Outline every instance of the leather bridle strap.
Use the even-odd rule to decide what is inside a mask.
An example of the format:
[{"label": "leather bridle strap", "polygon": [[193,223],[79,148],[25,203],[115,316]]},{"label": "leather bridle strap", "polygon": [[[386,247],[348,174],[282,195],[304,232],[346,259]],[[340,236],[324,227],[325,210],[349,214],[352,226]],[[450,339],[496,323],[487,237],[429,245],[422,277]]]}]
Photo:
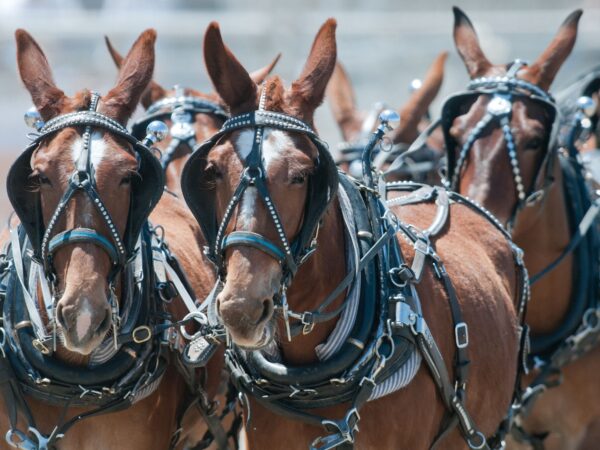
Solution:
[{"label": "leather bridle strap", "polygon": [[181,87],[176,86],[174,95],[159,100],[148,107],[145,115],[133,125],[132,130],[133,134],[141,138],[145,132],[145,128],[151,121],[170,119],[173,123],[170,129],[172,139],[160,158],[161,164],[165,170],[174,158],[176,152],[181,145],[187,145],[191,153],[196,145],[196,134],[193,126],[195,114],[208,114],[225,121],[229,118],[228,113],[217,103],[197,97],[186,95]]}]

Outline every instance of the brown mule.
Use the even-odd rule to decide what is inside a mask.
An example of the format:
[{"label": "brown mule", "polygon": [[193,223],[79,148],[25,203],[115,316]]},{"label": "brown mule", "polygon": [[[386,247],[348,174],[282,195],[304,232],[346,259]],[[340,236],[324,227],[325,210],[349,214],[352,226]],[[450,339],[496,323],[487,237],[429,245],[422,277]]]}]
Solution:
[{"label": "brown mule", "polygon": [[[172,89],[166,89],[152,79],[142,95],[140,102],[148,114],[138,120],[134,126],[133,133],[141,139],[144,134],[146,125],[152,120],[158,119],[164,121],[171,131],[167,137],[155,146],[162,152],[161,159],[165,168],[167,190],[181,196],[180,178],[183,167],[196,144],[204,141],[216,133],[220,128],[227,116],[226,107],[218,95],[213,93],[207,94],[191,88],[182,88],[177,86]],[[253,72],[250,77],[260,85],[273,69],[281,57],[279,53],[270,64]],[[123,58],[106,36],[106,44],[116,66],[120,68]],[[178,120],[178,125],[174,127],[173,119]],[[175,102],[176,98],[181,98],[181,102]],[[178,107],[178,113],[173,114]]]},{"label": "brown mule", "polygon": [[[47,342],[38,348],[48,364],[40,369],[50,380],[41,384],[36,395],[25,395],[36,428],[28,435],[36,449],[43,443],[37,433],[47,437],[66,420],[93,410],[103,396],[119,392],[111,380],[137,361],[143,367],[159,367],[167,364],[169,357],[158,348],[145,345],[160,339],[163,322],[155,322],[167,312],[174,320],[182,319],[187,312],[179,295],[171,299],[163,311],[154,285],[147,285],[146,297],[130,296],[144,283],[126,277],[132,266],[120,256],[151,265],[143,256],[149,247],[143,243],[140,251],[135,250],[139,231],[162,193],[163,180],[161,167],[147,148],[140,146],[124,127],[151,79],[154,65],[155,31],[147,30],[140,36],[124,59],[115,87],[102,97],[84,90],[69,98],[55,85],[47,58],[34,40],[25,30],[17,30],[16,35],[19,72],[43,122],[59,124],[56,131],[39,130],[45,137],[31,149],[31,159],[16,169],[29,174],[27,179],[9,178],[9,194],[25,196],[32,204],[13,204],[24,224],[37,225],[29,235],[37,256],[37,231],[51,230],[50,243],[42,242],[42,249],[52,249],[53,242],[58,242],[51,259],[43,258],[45,270],[52,269],[56,302],[54,326],[59,339],[53,355]],[[125,409],[88,418],[77,422],[56,444],[62,449],[105,448],[158,449],[194,444],[205,427],[192,417],[183,418],[184,430],[178,430],[180,418],[189,395],[183,377],[169,364],[163,375],[149,385],[140,377],[138,385],[147,388],[133,404]],[[182,202],[166,195],[156,206],[150,220],[161,225],[171,250],[189,275],[189,283],[198,296],[205,296],[215,277],[201,253],[203,242],[199,228]],[[138,327],[129,335],[120,334],[120,326],[111,326],[116,320],[111,311],[123,309],[134,319],[146,306],[159,309],[158,313],[146,312],[157,328]],[[81,374],[97,379],[106,367],[110,368],[106,393],[81,386],[81,397],[59,397],[57,405],[52,393],[58,388],[70,389],[68,382],[85,384]],[[222,358],[216,356],[202,372],[208,397],[212,398],[221,379]],[[96,353],[108,337],[121,345],[107,360]],[[41,280],[37,286],[38,310],[47,311]],[[74,182],[77,188],[54,219],[59,203]],[[1,430],[10,430],[9,415],[3,408],[0,416]],[[26,433],[31,422],[21,413],[16,428]],[[52,368],[59,368],[65,380],[55,386]],[[171,340],[165,342],[166,353],[170,341],[176,348],[181,339],[178,333],[171,333]],[[41,314],[43,328],[52,330],[47,314]],[[144,269],[142,280],[154,280],[154,275]],[[128,318],[121,317],[121,326],[127,326]],[[155,363],[147,359],[147,354],[155,355]],[[81,122],[92,115],[95,122]],[[69,117],[74,118],[73,127],[65,120]],[[153,371],[143,371],[151,380]],[[80,241],[73,238],[78,233],[84,238]],[[32,351],[34,360],[43,357]],[[85,180],[94,179],[89,189]],[[115,266],[124,270],[113,274]],[[0,448],[9,448],[3,440]],[[172,360],[180,357],[173,351]]]},{"label": "brown mule", "polygon": [[[455,8],[454,40],[473,83],[483,85],[493,77],[524,79],[527,94],[517,92],[510,104],[506,102],[507,91],[500,92],[504,97],[494,97],[490,83],[482,95],[476,90],[462,98],[455,98],[454,107],[444,106],[447,118],[448,159],[456,161],[465,144],[472,144],[462,166],[453,167],[458,191],[471,197],[495,214],[502,223],[512,225],[514,241],[525,250],[525,263],[531,274],[537,274],[558,258],[570,242],[573,231],[569,222],[574,200],[565,191],[568,180],[572,180],[565,157],[556,152],[551,142],[554,108],[552,101],[543,99],[556,74],[574,46],[581,11],[574,12],[564,21],[552,42],[532,65],[494,65],[484,56],[472,24],[463,12]],[[546,449],[561,449],[592,448],[588,446],[578,447],[588,432],[597,434],[600,412],[600,406],[596,400],[600,395],[600,388],[596,375],[600,369],[600,349],[597,347],[563,368],[559,385],[544,392],[535,402],[529,414],[521,424],[526,432],[541,438],[549,432],[544,442]],[[556,267],[532,286],[532,295],[526,319],[531,329],[533,352],[552,351],[559,343],[546,344],[553,336],[566,337],[577,331],[578,321],[573,326],[573,305],[586,305],[584,295],[593,295],[595,283],[594,261],[582,263],[583,253],[594,252],[594,241],[584,240],[577,251],[566,255]],[[477,125],[488,113],[504,115],[510,109],[509,123],[499,127],[497,123],[484,127]],[[507,139],[502,127],[511,132],[515,157],[507,155]],[[586,271],[591,272],[590,287],[578,285],[578,279],[584,279]],[[525,382],[531,382],[539,373],[536,369]],[[534,191],[539,191],[527,203],[524,198]],[[475,131],[477,140],[468,141]],[[593,239],[593,233],[589,233],[587,239]],[[522,448],[513,443],[510,448]]]},{"label": "brown mule", "polygon": [[[322,100],[336,61],[335,20],[329,19],[319,31],[301,75],[287,90],[278,77],[271,77],[259,88],[223,42],[217,23],[211,24],[206,32],[204,50],[207,69],[218,93],[231,109],[231,131],[224,131],[198,150],[185,167],[181,185],[187,202],[205,230],[213,256],[220,264],[224,285],[213,303],[235,346],[227,352],[232,357],[245,349],[247,357],[256,361],[262,349],[273,350],[285,367],[297,372],[310,365],[314,377],[329,367],[326,361],[319,362],[317,346],[325,341],[339,323],[338,317],[312,325],[310,320],[289,343],[283,319],[284,299],[292,311],[312,311],[338,286],[347,273],[346,257],[350,242],[345,240],[345,222],[338,197],[333,197],[339,177],[330,156],[312,131],[314,112]],[[469,330],[470,373],[466,407],[486,437],[495,432],[510,403],[515,380],[518,342],[516,307],[519,285],[512,250],[499,230],[483,216],[456,202],[443,232],[434,243],[450,274]],[[445,411],[430,373],[422,366],[408,386],[362,407],[356,445],[357,449],[430,448],[440,428]],[[250,395],[247,432],[250,448],[306,449],[315,438],[324,433],[322,427],[283,417],[262,405],[267,399]],[[416,290],[423,301],[424,314],[447,367],[452,367],[456,338],[446,290],[428,265]],[[437,212],[434,204],[392,208],[400,219],[420,229],[428,228]],[[319,245],[299,268],[286,292],[281,290],[286,276],[294,273],[293,261],[285,255]],[[293,386],[299,380],[281,388],[275,399],[310,399],[316,393]],[[349,408],[340,404],[315,411],[332,419],[342,419]],[[443,442],[443,448],[465,448],[463,437],[455,429]],[[401,249],[411,263],[414,253],[413,246],[399,236]],[[334,297],[327,311],[339,308],[345,297],[343,292]],[[348,340],[347,345],[360,353],[365,343]],[[252,130],[252,118],[261,118],[264,129]],[[257,379],[253,389],[269,386],[272,381]],[[257,157],[254,145],[262,139],[262,158]],[[364,313],[356,323],[371,326]],[[295,242],[291,248],[282,251],[280,243]],[[242,196],[237,189],[238,183],[246,183]],[[288,372],[281,368],[277,376],[287,378]],[[234,377],[241,374],[233,363]],[[368,241],[369,237],[362,230],[359,235]],[[351,411],[347,420],[357,419]],[[346,384],[340,378],[335,386]],[[296,321],[290,334],[299,327]]]},{"label": "brown mule", "polygon": [[[326,93],[333,115],[340,129],[344,142],[340,144],[341,158],[336,164],[348,174],[352,163],[360,174],[360,155],[368,139],[376,126],[376,118],[381,108],[376,106],[370,113],[358,110],[351,80],[342,64],[338,61],[327,88]],[[407,148],[431,122],[428,116],[428,109],[442,85],[444,74],[444,65],[447,58],[447,52],[442,52],[436,58],[426,74],[421,86],[414,90],[406,103],[400,110],[401,124],[386,136],[395,147],[392,151],[375,159],[377,169],[385,171],[398,154]],[[431,161],[438,162],[443,155],[443,136],[439,129],[426,140],[427,148],[422,151],[419,159],[411,162],[421,164],[413,165],[414,176],[395,174],[386,178],[391,181],[405,179],[439,185],[440,180],[435,163],[435,169],[422,171],[421,166]]]}]

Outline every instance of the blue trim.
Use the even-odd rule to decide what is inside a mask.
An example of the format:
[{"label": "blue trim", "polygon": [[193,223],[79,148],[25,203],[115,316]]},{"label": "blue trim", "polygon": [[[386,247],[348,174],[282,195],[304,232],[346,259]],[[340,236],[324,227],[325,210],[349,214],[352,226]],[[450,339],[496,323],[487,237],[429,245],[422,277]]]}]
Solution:
[{"label": "blue trim", "polygon": [[56,235],[51,240],[48,246],[49,255],[53,253],[59,248],[67,244],[82,243],[88,242],[102,247],[108,254],[112,261],[118,262],[118,253],[116,247],[105,237],[93,230],[81,229],[72,229]]},{"label": "blue trim", "polygon": [[230,234],[223,239],[222,248],[225,249],[231,246],[240,245],[250,246],[259,249],[272,256],[280,262],[286,261],[286,253],[273,243],[262,236],[254,233],[248,232],[238,231]]}]

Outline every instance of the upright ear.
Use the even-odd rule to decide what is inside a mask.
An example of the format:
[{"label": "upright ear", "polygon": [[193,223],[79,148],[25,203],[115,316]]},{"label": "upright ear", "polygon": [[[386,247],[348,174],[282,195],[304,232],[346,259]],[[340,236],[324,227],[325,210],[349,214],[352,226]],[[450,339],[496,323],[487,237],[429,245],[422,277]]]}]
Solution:
[{"label": "upright ear", "polygon": [[527,71],[527,78],[534,83],[546,90],[549,88],[560,68],[573,49],[577,37],[578,23],[583,11],[579,9],[570,14],[562,24],[554,38],[546,49],[530,67]]},{"label": "upright ear", "polygon": [[342,133],[344,140],[351,141],[360,130],[361,126],[361,120],[359,111],[357,109],[354,90],[350,79],[341,63],[337,61],[332,75],[327,86],[326,93],[333,115]]},{"label": "upright ear", "polygon": [[120,69],[118,79],[116,84],[103,99],[101,108],[104,113],[124,124],[132,115],[143,93],[148,86],[152,77],[155,59],[154,45],[156,38],[156,32],[152,29],[148,29],[140,35],[125,58],[121,58],[119,54],[109,45],[109,51],[111,47],[114,52],[113,58]]},{"label": "upright ear", "polygon": [[291,101],[301,110],[304,120],[310,123],[315,109],[322,103],[327,85],[331,77],[335,67],[337,53],[335,32],[337,24],[334,19],[328,19],[322,26],[316,36],[309,55],[302,72],[300,76],[296,81],[292,83],[291,92]]},{"label": "upright ear", "polygon": [[400,124],[392,133],[391,138],[395,144],[400,143],[411,143],[418,137],[418,126],[421,120],[425,115],[431,103],[437,95],[442,85],[444,74],[444,66],[449,52],[442,52],[435,59],[426,75],[421,87],[413,92],[407,103],[403,106],[400,112],[401,119]]},{"label": "upright ear", "polygon": [[278,62],[281,56],[281,53],[278,53],[271,63],[266,66],[251,73],[250,74],[250,78],[258,85],[260,85],[272,71]]},{"label": "upright ear", "polygon": [[469,75],[472,78],[483,76],[492,65],[486,57],[481,49],[477,35],[471,22],[464,12],[457,7],[453,7],[454,19],[454,29],[453,34],[455,43],[457,50],[465,64]]},{"label": "upright ear", "polygon": [[206,31],[204,39],[204,56],[206,68],[217,93],[229,108],[232,115],[256,109],[257,99],[257,85],[252,79],[249,74],[223,42],[219,27],[216,22],[211,22]]},{"label": "upright ear", "polygon": [[22,29],[18,29],[15,34],[17,49],[17,60],[20,76],[26,88],[29,92],[32,98],[33,103],[45,122],[61,113],[61,108],[66,98],[64,92],[58,88],[55,84],[49,64],[43,52],[31,35]]}]

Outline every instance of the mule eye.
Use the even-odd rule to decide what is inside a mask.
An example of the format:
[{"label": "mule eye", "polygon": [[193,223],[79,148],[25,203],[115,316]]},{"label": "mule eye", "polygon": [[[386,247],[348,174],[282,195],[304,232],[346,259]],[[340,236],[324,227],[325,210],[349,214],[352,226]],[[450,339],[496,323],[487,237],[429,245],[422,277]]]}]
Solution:
[{"label": "mule eye", "polygon": [[293,176],[290,181],[290,184],[300,185],[304,183],[306,180],[306,175],[304,174],[299,174],[294,176]]},{"label": "mule eye", "polygon": [[124,177],[123,177],[120,183],[120,185],[127,185],[131,184],[132,179],[132,175],[128,175]]},{"label": "mule eye", "polygon": [[38,185],[42,185],[51,186],[52,183],[51,183],[50,179],[40,172],[33,172],[29,177],[29,179]]},{"label": "mule eye", "polygon": [[209,163],[205,170],[205,174],[210,177],[217,179],[221,179],[223,176],[222,172],[221,172],[215,164],[211,163]]},{"label": "mule eye", "polygon": [[536,150],[540,148],[543,144],[543,139],[539,138],[540,137],[536,137],[531,139],[526,143],[526,150]]}]

